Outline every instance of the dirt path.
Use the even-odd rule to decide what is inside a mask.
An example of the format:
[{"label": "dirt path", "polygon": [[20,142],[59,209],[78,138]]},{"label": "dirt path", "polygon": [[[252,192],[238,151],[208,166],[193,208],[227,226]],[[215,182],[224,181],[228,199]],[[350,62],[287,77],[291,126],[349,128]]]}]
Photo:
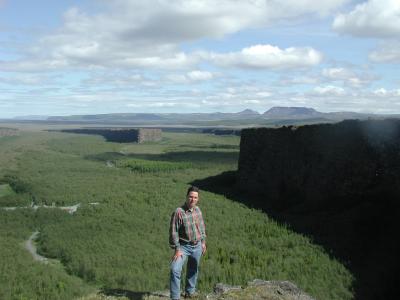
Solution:
[{"label": "dirt path", "polygon": [[24,245],[26,250],[27,249],[32,256],[35,261],[39,261],[43,263],[48,263],[48,259],[47,258],[42,256],[37,253],[37,249],[34,243],[34,241],[37,237],[39,235],[39,231],[34,231],[27,241],[25,241]]},{"label": "dirt path", "polygon": [[[25,209],[32,209],[36,210],[39,208],[56,209],[60,209],[65,211],[71,214],[75,213],[80,206],[81,204],[80,203],[70,206],[57,206],[37,205],[28,206],[22,207],[0,207],[0,209],[8,210]],[[88,203],[91,205],[96,205],[99,203]]]},{"label": "dirt path", "polygon": [[106,161],[106,166],[111,168],[115,167],[115,164],[111,161]]}]

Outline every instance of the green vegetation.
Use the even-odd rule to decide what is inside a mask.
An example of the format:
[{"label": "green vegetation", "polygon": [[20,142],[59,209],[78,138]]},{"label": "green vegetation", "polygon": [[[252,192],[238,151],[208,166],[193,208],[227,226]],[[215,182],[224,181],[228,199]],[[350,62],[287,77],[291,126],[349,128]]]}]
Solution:
[{"label": "green vegetation", "polygon": [[9,206],[10,207],[17,207],[30,205],[32,201],[31,196],[28,192],[27,185],[21,182],[14,176],[5,176],[0,182],[0,206],[5,207]]},{"label": "green vegetation", "polygon": [[[181,133],[163,133],[164,139],[161,143],[138,144],[122,144],[105,142],[102,137],[50,132],[24,134],[3,143],[0,159],[0,178],[13,178],[15,182],[20,183],[37,204],[71,205],[81,203],[80,207],[74,215],[53,209],[0,211],[0,299],[69,299],[90,294],[93,288],[116,289],[138,292],[162,290],[168,287],[169,263],[172,253],[168,246],[168,228],[171,214],[175,208],[183,203],[186,190],[190,182],[237,169],[239,137]],[[345,268],[307,238],[294,233],[284,226],[278,224],[263,213],[213,193],[202,191],[200,205],[205,216],[208,236],[208,251],[202,262],[199,284],[201,290],[209,292],[218,281],[233,285],[244,284],[255,278],[270,280],[289,280],[318,299],[351,299],[352,276]],[[34,261],[22,244],[35,229],[41,231],[37,243],[41,255],[59,260],[61,264],[45,265]]]},{"label": "green vegetation", "polygon": [[14,195],[15,193],[14,191],[8,183],[6,184],[0,184],[0,198],[4,197],[5,196]]},{"label": "green vegetation", "polygon": [[27,300],[60,299],[72,299],[82,294],[90,293],[94,289],[82,281],[82,279],[68,275],[63,269],[49,266],[34,261],[29,253],[23,246],[23,241],[29,236],[36,226],[35,222],[36,216],[32,210],[19,210],[7,212],[0,210],[0,271],[0,299]]},{"label": "green vegetation", "polygon": [[127,160],[118,160],[116,164],[117,167],[122,167],[129,168],[130,170],[144,173],[147,172],[170,172],[190,168],[193,166],[190,162],[184,163],[186,162],[179,162],[177,163],[165,161],[155,161],[139,159],[129,159]]}]

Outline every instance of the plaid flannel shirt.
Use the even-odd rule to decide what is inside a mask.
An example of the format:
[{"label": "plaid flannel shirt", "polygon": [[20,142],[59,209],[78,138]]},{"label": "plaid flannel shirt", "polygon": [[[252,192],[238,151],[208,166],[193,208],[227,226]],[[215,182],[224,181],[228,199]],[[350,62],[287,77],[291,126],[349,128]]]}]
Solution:
[{"label": "plaid flannel shirt", "polygon": [[188,243],[190,242],[205,241],[206,236],[204,220],[200,208],[197,206],[191,209],[188,208],[186,204],[176,209],[171,218],[170,229],[169,241],[171,248],[178,249],[180,248],[180,241]]}]

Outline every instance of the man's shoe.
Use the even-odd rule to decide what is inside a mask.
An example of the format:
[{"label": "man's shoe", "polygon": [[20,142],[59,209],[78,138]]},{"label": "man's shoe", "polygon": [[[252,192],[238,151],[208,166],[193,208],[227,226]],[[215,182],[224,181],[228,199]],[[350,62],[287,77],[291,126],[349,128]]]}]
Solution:
[{"label": "man's shoe", "polygon": [[184,298],[190,298],[194,299],[192,298],[196,298],[200,295],[196,292],[195,292],[191,294],[187,292],[184,294]]}]

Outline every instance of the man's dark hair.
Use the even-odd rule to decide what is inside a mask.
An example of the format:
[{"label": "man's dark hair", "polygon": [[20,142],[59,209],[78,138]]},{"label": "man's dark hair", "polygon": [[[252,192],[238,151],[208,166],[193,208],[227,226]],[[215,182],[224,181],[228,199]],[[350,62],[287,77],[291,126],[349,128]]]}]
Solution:
[{"label": "man's dark hair", "polygon": [[187,192],[187,196],[188,196],[190,192],[195,192],[199,193],[199,191],[200,191],[198,187],[194,186],[192,186],[188,188]]}]

